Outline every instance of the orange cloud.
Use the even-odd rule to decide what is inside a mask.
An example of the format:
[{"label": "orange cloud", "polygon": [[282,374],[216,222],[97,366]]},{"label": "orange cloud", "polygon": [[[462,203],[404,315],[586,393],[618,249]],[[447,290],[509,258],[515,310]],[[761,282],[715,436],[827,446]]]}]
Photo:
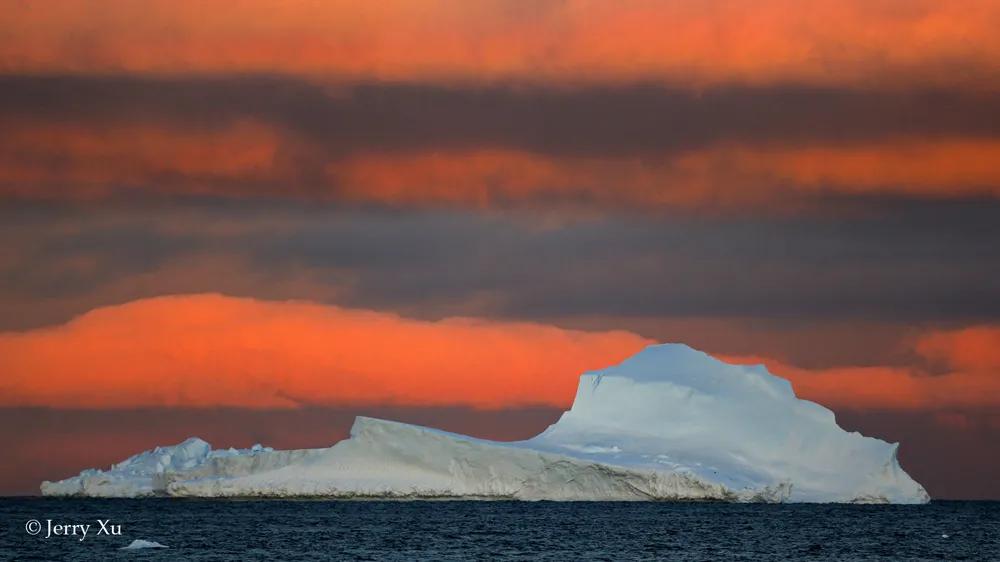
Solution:
[{"label": "orange cloud", "polygon": [[[628,331],[584,332],[540,324],[463,318],[423,321],[383,313],[302,302],[268,301],[205,294],[151,298],[94,310],[61,326],[0,334],[0,406],[42,406],[66,408],[195,407],[293,408],[303,405],[400,405],[423,406],[461,405],[490,408],[536,405],[566,406],[571,402],[579,373],[616,363],[652,342]],[[834,408],[958,411],[1000,407],[1000,380],[995,349],[1000,348],[1000,327],[981,327],[962,330],[925,333],[913,345],[926,358],[944,362],[953,368],[941,376],[924,373],[920,368],[878,366],[805,369],[774,360],[751,357],[725,358],[736,363],[764,362],[775,373],[789,379],[800,396]]]},{"label": "orange cloud", "polygon": [[866,86],[887,82],[997,86],[996,64],[1000,57],[1000,7],[992,0],[818,0],[805,3],[794,0],[613,1],[545,0],[532,2],[431,0],[389,0],[373,3],[330,0],[324,2],[241,0],[211,7],[194,0],[107,0],[97,9],[86,0],[55,0],[44,4],[3,0],[0,18],[5,40],[0,45],[0,64],[6,72],[142,72],[165,73],[216,72],[274,72],[389,80],[540,81],[582,81],[659,80],[685,84],[793,82]]},{"label": "orange cloud", "polygon": [[1000,169],[992,164],[1000,159],[1000,141],[957,139],[939,140],[902,139],[859,145],[791,147],[725,147],[692,153],[679,159],[679,167],[694,175],[742,184],[771,185],[772,189],[793,189],[801,191],[826,190],[837,193],[876,193],[939,197],[978,195],[1000,196]]},{"label": "orange cloud", "polygon": [[379,404],[434,406],[459,404],[486,408],[539,404],[570,404],[580,372],[618,362],[651,342],[628,332],[581,332],[537,324],[455,318],[432,322],[402,318],[397,315],[299,302],[268,302],[209,294],[152,298],[94,310],[62,326],[0,334],[0,404],[7,406],[49,406],[73,408],[121,408],[149,406],[284,408],[310,404],[338,405]]},{"label": "orange cloud", "polygon": [[939,198],[977,196],[1000,197],[1000,139],[902,139],[852,145],[758,146],[727,144],[672,154],[602,157],[555,156],[514,149],[488,148],[442,151],[428,150],[354,153],[338,157],[291,135],[252,123],[239,123],[231,127],[210,131],[177,130],[137,125],[104,130],[79,126],[12,127],[0,140],[0,195],[33,199],[100,199],[127,190],[159,194],[202,194],[238,197],[275,196],[408,206],[444,205],[483,208],[540,203],[597,203],[613,207],[651,206],[732,208],[763,206],[770,208],[801,206],[819,194],[868,194]]},{"label": "orange cloud", "polygon": [[925,359],[942,362],[951,369],[943,374],[929,374],[916,367],[845,367],[809,370],[800,368],[770,359],[742,357],[728,358],[735,363],[765,363],[771,371],[790,380],[799,396],[830,406],[857,409],[901,409],[996,408],[1000,406],[1000,327],[985,326],[952,331],[933,331],[919,337],[913,346],[915,351]]},{"label": "orange cloud", "polygon": [[840,146],[784,147],[719,146],[662,156],[559,158],[513,150],[489,149],[470,151],[363,154],[331,163],[327,170],[341,197],[361,201],[375,201],[393,204],[443,203],[487,207],[497,204],[536,200],[575,200],[596,201],[615,206],[651,205],[733,207],[750,204],[779,205],[783,195],[806,197],[824,192],[850,194],[894,194],[923,197],[1000,196],[1000,168],[993,163],[1000,160],[1000,141],[962,139],[933,141],[904,139],[890,142]]},{"label": "orange cloud", "polygon": [[[126,187],[153,191],[224,194],[232,190],[231,182],[274,180],[277,176],[276,159],[278,140],[274,133],[263,127],[249,123],[240,123],[228,129],[207,131],[188,131],[138,125],[103,129],[76,125],[36,125],[7,123],[0,141],[0,182],[6,195],[28,198],[61,198],[80,199],[99,198]],[[252,184],[240,186],[239,191],[252,191]]]},{"label": "orange cloud", "polygon": [[955,331],[934,332],[921,339],[916,346],[917,351],[926,358],[941,362],[954,369],[978,372],[982,371],[1000,374],[1000,329],[987,326],[978,326]]}]

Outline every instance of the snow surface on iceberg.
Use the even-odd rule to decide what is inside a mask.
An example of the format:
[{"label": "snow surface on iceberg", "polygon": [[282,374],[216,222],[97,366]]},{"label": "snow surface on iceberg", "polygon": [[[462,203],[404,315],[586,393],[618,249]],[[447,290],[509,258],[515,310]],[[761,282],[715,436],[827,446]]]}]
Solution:
[{"label": "snow surface on iceberg", "polygon": [[416,498],[559,500],[685,500],[922,503],[930,499],[924,489],[903,471],[896,458],[897,445],[841,430],[828,408],[796,398],[788,381],[772,375],[762,366],[729,365],[682,344],[653,345],[617,366],[582,375],[572,408],[544,432],[524,442],[495,442],[397,422],[357,417],[349,438],[325,449],[275,451],[267,448],[215,451],[199,438],[141,453],[105,471],[87,470],[75,478],[41,484],[43,495],[118,496]]}]

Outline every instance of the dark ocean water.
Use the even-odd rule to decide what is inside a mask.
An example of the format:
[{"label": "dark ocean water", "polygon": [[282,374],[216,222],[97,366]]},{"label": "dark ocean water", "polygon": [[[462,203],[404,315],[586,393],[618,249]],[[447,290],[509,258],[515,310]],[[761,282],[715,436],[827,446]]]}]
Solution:
[{"label": "dark ocean water", "polygon": [[[481,559],[552,560],[604,559],[737,560],[805,559],[814,560],[1000,560],[1000,502],[937,502],[924,506],[753,505],[709,503],[609,503],[265,501],[0,499],[3,532],[0,538],[0,560],[415,560]],[[48,519],[54,524],[91,524],[88,536],[49,536]],[[168,544],[168,550],[118,551],[136,538]],[[121,527],[121,535],[96,535],[100,519]],[[34,537],[25,530],[30,519],[39,521],[41,532]]]}]

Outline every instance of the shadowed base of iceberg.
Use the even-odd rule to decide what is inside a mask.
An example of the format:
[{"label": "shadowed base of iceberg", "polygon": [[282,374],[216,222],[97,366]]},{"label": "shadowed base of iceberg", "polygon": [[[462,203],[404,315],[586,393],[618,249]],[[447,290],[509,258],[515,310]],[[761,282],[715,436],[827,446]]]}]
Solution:
[{"label": "shadowed base of iceberg", "polygon": [[318,497],[329,498],[579,500],[609,501],[692,500],[747,502],[790,502],[926,503],[930,497],[898,466],[896,445],[841,430],[829,409],[796,398],[789,384],[760,367],[729,365],[682,345],[653,346],[616,367],[582,375],[574,406],[555,424],[534,439],[509,443],[495,442],[402,423],[362,417],[356,419],[349,438],[325,449],[276,451],[258,446],[251,449],[215,451],[199,438],[141,453],[105,471],[88,470],[73,478],[41,484],[42,494],[54,496],[125,497],[160,496],[189,497]]}]

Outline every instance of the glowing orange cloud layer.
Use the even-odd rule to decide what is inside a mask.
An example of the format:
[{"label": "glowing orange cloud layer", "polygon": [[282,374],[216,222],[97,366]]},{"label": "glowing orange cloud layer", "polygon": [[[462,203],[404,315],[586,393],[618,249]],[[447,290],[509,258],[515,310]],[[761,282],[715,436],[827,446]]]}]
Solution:
[{"label": "glowing orange cloud layer", "polygon": [[[0,141],[0,182],[3,193],[20,197],[85,199],[105,196],[124,187],[151,187],[177,192],[227,194],[227,180],[258,181],[277,178],[276,153],[279,142],[276,135],[265,128],[248,123],[242,123],[225,130],[211,131],[185,131],[145,126],[111,127],[105,129],[68,125],[33,126],[25,124],[8,124]],[[253,186],[243,186],[240,191],[251,191]]]},{"label": "glowing orange cloud layer", "polygon": [[901,409],[1000,408],[1000,328],[989,325],[953,331],[933,331],[919,337],[913,345],[914,351],[926,360],[939,362],[947,370],[943,374],[925,372],[919,368],[874,366],[868,367],[845,367],[813,370],[803,369],[771,359],[740,357],[728,358],[735,363],[765,363],[771,371],[790,380],[798,395],[834,407],[865,409]]},{"label": "glowing orange cloud layer", "polygon": [[[44,406],[68,408],[201,407],[293,408],[304,405],[463,405],[486,408],[540,405],[566,406],[571,402],[579,373],[616,363],[652,342],[629,332],[581,332],[539,324],[456,318],[432,322],[404,318],[397,315],[302,302],[272,302],[205,294],[151,298],[94,310],[63,325],[27,331],[0,333],[0,406]],[[918,367],[845,367],[809,370],[768,359],[748,357],[729,358],[735,362],[763,362],[774,372],[791,380],[798,395],[834,407],[865,409],[917,409],[938,410],[1000,407],[1000,377],[997,370],[1000,327],[981,327],[924,334],[913,344],[916,352],[947,367],[945,374],[928,374]]]},{"label": "glowing orange cloud layer", "polygon": [[942,362],[945,366],[966,371],[1000,373],[1000,330],[988,327],[974,327],[957,331],[933,333],[920,340],[916,346],[919,353],[930,360]]},{"label": "glowing orange cloud layer", "polygon": [[1000,378],[989,374],[958,371],[942,375],[934,375],[917,372],[911,369],[876,366],[872,367],[851,367],[816,370],[801,369],[772,360],[763,359],[752,361],[765,363],[772,372],[790,380],[799,396],[832,407],[859,409],[923,409],[1000,407]]},{"label": "glowing orange cloud layer", "polygon": [[618,362],[650,342],[629,332],[580,332],[536,324],[455,318],[430,323],[389,314],[297,302],[270,302],[210,295],[158,297],[92,311],[62,326],[0,335],[0,405],[117,408],[137,406],[234,406],[256,408],[282,408],[313,404],[469,405],[479,407],[571,403],[578,373]]},{"label": "glowing orange cloud layer", "polygon": [[921,139],[902,139],[893,141],[857,145],[759,148],[727,147],[692,153],[679,159],[678,166],[691,174],[740,184],[753,183],[807,191],[824,190],[842,193],[876,193],[942,197],[969,195],[1000,196],[1000,169],[992,164],[1000,159],[1000,141],[955,139],[930,141]]},{"label": "glowing orange cloud layer", "polygon": [[977,195],[1000,197],[1000,145],[1000,141],[955,139],[934,141],[903,139],[891,142],[848,146],[776,147],[721,146],[660,157],[643,156],[612,158],[555,158],[513,150],[483,150],[398,154],[365,154],[329,164],[328,171],[342,198],[398,204],[440,202],[487,207],[494,203],[557,198],[594,200],[613,205],[696,205],[731,206],[756,203],[771,203],[788,193],[807,196],[823,192],[851,194],[890,194],[943,198]]},{"label": "glowing orange cloud layer", "polygon": [[3,0],[0,15],[4,38],[0,45],[0,68],[8,72],[275,72],[401,80],[659,80],[695,84],[727,82],[759,83],[785,81],[868,86],[874,82],[897,81],[939,84],[959,82],[996,87],[996,65],[1000,57],[1000,6],[994,0],[748,0],[652,1],[543,0],[534,2],[435,0],[385,0],[380,2],[237,0],[214,6],[193,0],[107,0],[97,5],[85,0],[53,0],[45,3]]},{"label": "glowing orange cloud layer", "polygon": [[191,131],[139,126],[113,127],[106,130],[74,126],[12,127],[0,140],[0,196],[43,199],[99,199],[127,189],[164,194],[204,194],[242,197],[264,195],[400,205],[447,205],[481,207],[549,201],[594,201],[613,206],[691,206],[736,207],[744,205],[782,206],[790,194],[803,199],[822,193],[896,195],[939,198],[1000,195],[1000,141],[985,139],[903,139],[851,145],[771,146],[722,145],[673,154],[614,157],[552,156],[514,149],[489,148],[442,151],[363,152],[343,156],[323,155],[323,149],[259,124],[243,123],[218,131]]}]

